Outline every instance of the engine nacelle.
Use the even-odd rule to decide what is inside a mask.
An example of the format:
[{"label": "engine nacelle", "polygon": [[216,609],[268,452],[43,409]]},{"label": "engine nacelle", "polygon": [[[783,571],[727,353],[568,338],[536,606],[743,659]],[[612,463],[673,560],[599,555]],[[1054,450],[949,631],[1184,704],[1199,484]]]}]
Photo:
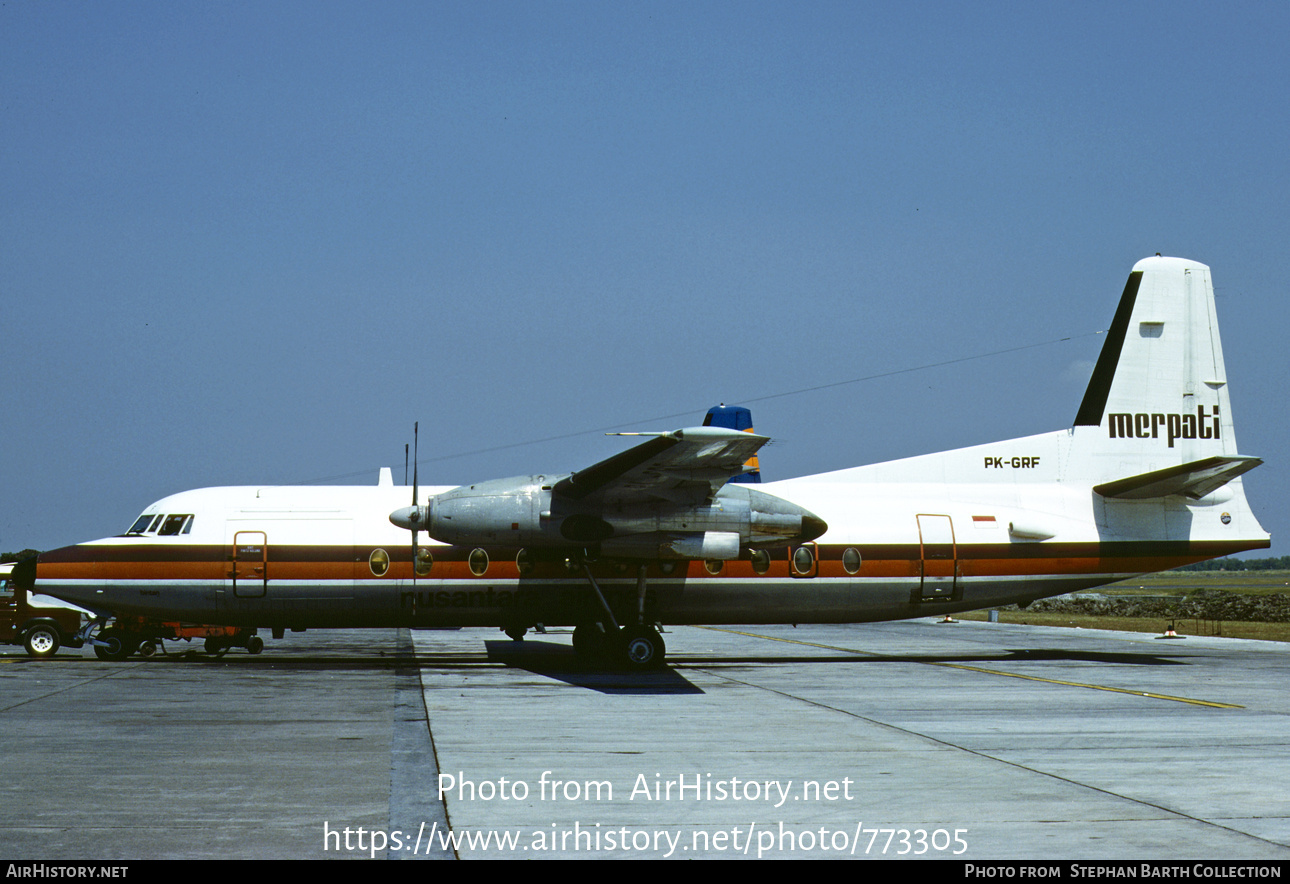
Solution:
[{"label": "engine nacelle", "polygon": [[447,544],[483,546],[500,544],[524,546],[567,545],[569,541],[549,536],[549,526],[544,527],[541,513],[549,507],[552,483],[540,475],[488,481],[459,487],[435,496],[424,505],[396,510],[389,519],[400,527],[425,531],[431,538]]},{"label": "engine nacelle", "polygon": [[741,548],[805,542],[822,535],[828,526],[810,511],[770,494],[741,485],[725,485],[709,503],[689,507],[662,500],[625,507],[593,504],[580,500],[569,500],[553,490],[560,477],[531,476],[489,481],[461,487],[436,495],[424,505],[398,510],[389,517],[394,524],[409,529],[424,530],[431,538],[447,544],[486,547],[500,545],[555,549],[602,548],[602,555],[635,558],[736,558]]}]

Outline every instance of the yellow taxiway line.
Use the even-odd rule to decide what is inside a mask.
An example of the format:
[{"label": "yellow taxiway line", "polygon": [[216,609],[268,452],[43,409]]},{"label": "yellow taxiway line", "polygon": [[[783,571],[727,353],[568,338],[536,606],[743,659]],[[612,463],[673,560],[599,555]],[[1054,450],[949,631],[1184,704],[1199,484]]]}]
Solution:
[{"label": "yellow taxiway line", "polygon": [[[1244,709],[1241,705],[1196,699],[1094,684],[1034,676],[954,663],[919,660],[923,665],[938,666],[1045,683],[1111,692],[1183,703],[1199,706],[1224,709]],[[775,641],[812,647],[862,656],[886,656],[843,647],[803,641],[743,631],[706,626],[699,626],[695,628],[707,629]]]}]

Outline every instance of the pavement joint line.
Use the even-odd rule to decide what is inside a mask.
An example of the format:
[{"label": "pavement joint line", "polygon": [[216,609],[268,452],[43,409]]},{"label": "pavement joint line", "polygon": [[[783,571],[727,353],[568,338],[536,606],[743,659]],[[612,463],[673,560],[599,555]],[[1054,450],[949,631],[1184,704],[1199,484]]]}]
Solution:
[{"label": "pavement joint line", "polygon": [[[93,678],[88,678],[42,695],[27,698],[7,706],[0,707],[0,714],[19,708],[25,705],[47,699],[72,690],[121,674],[125,670],[117,669]],[[129,667],[131,668],[144,661],[137,661]]]},{"label": "pavement joint line", "polygon": [[[427,704],[422,662],[418,657],[410,630],[398,629],[395,676],[395,712],[391,745],[391,763],[390,822],[393,829],[420,820],[416,844],[410,857],[406,852],[387,851],[386,859],[461,859],[456,847],[449,851],[428,842],[424,853],[420,849],[427,821],[441,824],[450,832],[452,828],[447,802],[443,798],[431,799],[427,797],[441,769]],[[406,718],[400,718],[399,707],[405,710]],[[403,820],[395,827],[396,819]]]},{"label": "pavement joint line", "polygon": [[[1245,709],[1242,705],[1188,698],[1087,683],[1041,677],[960,664],[936,661],[916,660],[918,664],[950,668],[1052,684],[1090,689],[1182,703],[1210,708],[1227,709]],[[696,628],[725,632],[773,641],[795,644],[863,656],[883,656],[874,653],[833,645],[829,645],[718,627],[700,626]]]}]

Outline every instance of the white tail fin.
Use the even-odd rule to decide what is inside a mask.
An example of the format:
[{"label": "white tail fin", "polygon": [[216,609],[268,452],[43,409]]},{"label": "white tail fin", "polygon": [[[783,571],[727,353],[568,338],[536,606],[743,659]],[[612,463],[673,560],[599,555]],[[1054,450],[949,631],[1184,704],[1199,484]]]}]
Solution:
[{"label": "white tail fin", "polygon": [[[766,488],[808,506],[830,525],[825,543],[898,544],[917,527],[917,555],[925,564],[929,557],[926,527],[945,519],[953,530],[952,556],[965,562],[999,556],[1016,575],[1038,575],[1040,556],[1050,555],[1055,572],[1083,575],[1074,581],[1083,586],[1271,545],[1245,499],[1242,475],[1262,462],[1237,453],[1208,267],[1195,262],[1157,256],[1135,264],[1072,428],[773,483]],[[977,562],[963,567],[962,575],[990,575],[989,566]],[[915,602],[934,597],[944,584],[923,584]],[[1035,588],[1035,597],[1055,591]]]},{"label": "white tail fin", "polygon": [[1097,489],[1106,496],[1139,498],[1181,493],[1198,498],[1262,462],[1237,455],[1228,390],[1209,268],[1197,262],[1159,256],[1139,261],[1133,268],[1074,425],[1078,449],[1092,458],[1093,476],[1109,479]]}]

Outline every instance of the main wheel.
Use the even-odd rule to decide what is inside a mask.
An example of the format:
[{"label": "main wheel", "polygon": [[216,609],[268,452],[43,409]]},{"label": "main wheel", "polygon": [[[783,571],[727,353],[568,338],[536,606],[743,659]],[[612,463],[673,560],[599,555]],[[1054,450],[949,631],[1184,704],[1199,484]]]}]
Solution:
[{"label": "main wheel", "polygon": [[24,640],[24,644],[27,654],[34,658],[43,658],[52,656],[57,653],[60,646],[60,639],[58,631],[54,627],[44,624],[38,624],[27,631]]},{"label": "main wheel", "polygon": [[595,661],[602,655],[609,637],[594,622],[575,626],[572,642],[575,653],[580,659],[587,661]]},{"label": "main wheel", "polygon": [[620,661],[630,670],[641,670],[663,667],[666,651],[665,642],[660,634],[652,627],[629,627],[623,628],[619,637]]}]

